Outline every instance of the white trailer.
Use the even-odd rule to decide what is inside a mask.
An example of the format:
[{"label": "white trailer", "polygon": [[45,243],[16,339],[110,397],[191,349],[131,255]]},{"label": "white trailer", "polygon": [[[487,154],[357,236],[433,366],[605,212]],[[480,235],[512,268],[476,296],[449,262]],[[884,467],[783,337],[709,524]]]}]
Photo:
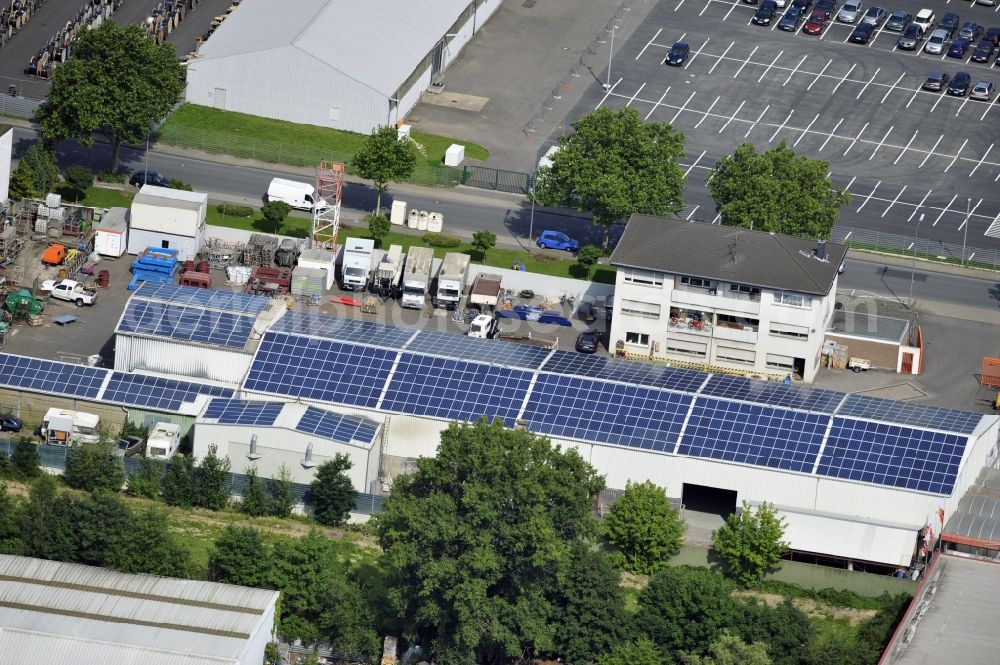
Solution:
[{"label": "white trailer", "polygon": [[353,238],[348,238],[345,244],[341,267],[341,282],[344,289],[354,291],[364,291],[367,287],[369,274],[371,269],[372,255],[374,248],[374,243],[373,239]]},{"label": "white trailer", "polygon": [[128,209],[120,207],[113,207],[104,214],[96,228],[95,243],[95,251],[104,256],[112,258],[119,258],[126,252],[128,241]]},{"label": "white trailer", "polygon": [[147,453],[147,457],[155,459],[169,460],[176,454],[180,446],[180,425],[166,422],[157,422],[147,441],[146,449]]},{"label": "white trailer", "polygon": [[403,254],[401,245],[391,245],[388,250],[384,253],[375,268],[375,273],[372,282],[372,290],[383,297],[388,297],[398,292],[403,269]]},{"label": "white trailer", "polygon": [[87,443],[96,443],[100,440],[99,423],[99,415],[55,408],[49,408],[46,413],[42,423],[41,432],[47,444],[69,446]]},{"label": "white trailer", "polygon": [[425,298],[430,286],[431,276],[434,259],[433,249],[429,247],[411,247],[406,258],[403,279],[401,306],[406,308],[421,309],[425,306]]},{"label": "white trailer", "polygon": [[434,306],[439,308],[456,309],[464,291],[466,278],[470,262],[470,256],[464,253],[450,252],[445,255],[438,274],[436,294],[434,300]]}]

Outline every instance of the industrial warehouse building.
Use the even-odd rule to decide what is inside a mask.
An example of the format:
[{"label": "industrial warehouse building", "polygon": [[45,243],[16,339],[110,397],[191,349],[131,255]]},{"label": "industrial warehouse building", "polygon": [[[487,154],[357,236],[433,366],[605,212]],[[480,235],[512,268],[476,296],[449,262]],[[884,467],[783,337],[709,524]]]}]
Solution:
[{"label": "industrial warehouse building", "polygon": [[360,3],[347,0],[298,0],[279,4],[268,0],[243,0],[187,65],[186,102],[225,110],[368,134],[375,126],[395,124],[407,114],[498,7],[502,0],[423,0],[419,3],[376,0]]},{"label": "industrial warehouse building", "polygon": [[[0,354],[0,385],[28,404],[34,391],[75,395],[78,402],[110,402],[141,413],[173,411],[193,425],[196,455],[215,444],[232,459],[234,470],[252,463],[293,469],[297,482],[308,483],[315,463],[340,451],[353,456],[355,489],[367,493],[375,480],[387,481],[416,458],[435,455],[441,432],[452,422],[489,418],[545,435],[565,448],[574,448],[603,475],[609,488],[624,488],[628,481],[652,480],[692,510],[732,511],[742,501],[775,503],[788,522],[787,537],[794,551],[892,566],[909,564],[924,525],[937,519],[939,507],[951,516],[986,466],[996,461],[999,417],[989,415],[605,357],[280,309],[280,315],[246,336],[260,333],[244,377],[232,382],[166,375],[166,363],[154,374],[88,368]],[[202,291],[177,286],[153,294],[144,287],[132,297],[137,302],[158,302],[166,312],[157,320],[168,323],[142,331],[149,355],[166,359],[178,341],[175,321]],[[269,298],[222,293],[234,300],[222,309],[252,312]],[[88,374],[78,390],[61,378],[69,372]],[[205,345],[203,363],[231,352]],[[119,325],[118,337],[136,333]]]},{"label": "industrial warehouse building", "polygon": [[76,665],[90,663],[138,663],[162,665],[261,665],[266,644],[271,640],[278,591],[118,572],[109,569],[0,554],[0,650],[4,662],[25,665]]}]

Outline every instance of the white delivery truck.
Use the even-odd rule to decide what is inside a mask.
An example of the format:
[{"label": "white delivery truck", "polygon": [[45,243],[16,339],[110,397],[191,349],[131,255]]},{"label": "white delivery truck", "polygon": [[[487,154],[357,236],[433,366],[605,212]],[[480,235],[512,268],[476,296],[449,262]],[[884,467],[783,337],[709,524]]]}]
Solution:
[{"label": "white delivery truck", "polygon": [[431,275],[434,259],[433,249],[429,247],[411,247],[406,258],[402,286],[402,293],[401,306],[406,308],[421,309],[425,306],[425,297],[430,287]]},{"label": "white delivery truck", "polygon": [[340,274],[343,290],[362,291],[367,287],[368,279],[371,270],[372,254],[374,250],[374,243],[373,239],[353,238],[347,238],[345,243]]},{"label": "white delivery truck", "polygon": [[173,423],[157,422],[148,438],[146,446],[146,457],[155,459],[169,460],[176,454],[180,446],[180,426]]},{"label": "white delivery truck", "polygon": [[403,268],[403,260],[402,247],[398,245],[391,245],[381,258],[376,266],[374,278],[371,285],[372,291],[383,297],[392,297],[398,292]]},{"label": "white delivery truck", "polygon": [[49,408],[46,413],[41,426],[41,434],[47,444],[69,446],[98,442],[100,438],[99,425],[99,415],[55,408]]},{"label": "white delivery truck", "polygon": [[465,281],[470,262],[470,256],[462,253],[450,252],[445,255],[438,274],[436,294],[434,300],[434,306],[451,310],[457,308],[465,287]]},{"label": "white delivery truck", "polygon": [[266,197],[266,201],[283,201],[293,208],[311,211],[316,205],[320,210],[331,207],[328,202],[318,198],[314,185],[278,178],[273,178],[269,185]]}]

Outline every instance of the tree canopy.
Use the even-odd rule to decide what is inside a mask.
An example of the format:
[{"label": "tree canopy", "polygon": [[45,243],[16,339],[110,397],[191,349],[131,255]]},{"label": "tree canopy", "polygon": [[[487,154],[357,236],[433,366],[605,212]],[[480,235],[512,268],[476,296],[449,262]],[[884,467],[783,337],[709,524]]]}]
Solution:
[{"label": "tree canopy", "polygon": [[635,213],[665,215],[678,213],[683,208],[685,175],[677,160],[684,155],[684,136],[670,125],[663,123],[646,123],[635,109],[625,108],[615,111],[601,108],[573,123],[574,132],[560,139],[560,150],[552,156],[552,167],[544,167],[539,173],[534,192],[535,201],[544,206],[564,206],[591,213],[594,223],[603,226],[603,248],[608,248],[608,231],[611,224]]},{"label": "tree canopy", "polygon": [[117,169],[121,143],[136,145],[145,140],[151,127],[163,119],[181,96],[184,75],[171,42],[158,45],[137,25],[120,26],[114,21],[106,21],[95,29],[84,29],[74,44],[73,56],[55,70],[46,103],[35,114],[43,139],[50,143],[73,138],[86,148],[93,144],[93,133],[100,133],[108,138],[112,146],[112,171]]},{"label": "tree canopy", "polygon": [[380,216],[381,195],[387,191],[390,182],[403,180],[413,173],[416,163],[416,152],[409,138],[400,139],[396,127],[389,125],[375,128],[365,141],[361,148],[353,157],[352,166],[357,175],[373,182],[378,192],[374,214]]},{"label": "tree canopy", "polygon": [[120,492],[125,482],[125,474],[122,458],[115,454],[114,444],[102,440],[102,442],[71,447],[68,452],[63,478],[70,487],[87,491],[99,491]]},{"label": "tree canopy", "polygon": [[430,649],[434,662],[444,665],[494,664],[554,649],[553,602],[546,593],[553,579],[561,579],[571,567],[573,543],[596,532],[591,506],[594,497],[603,487],[603,480],[574,450],[563,451],[544,438],[523,430],[507,430],[499,420],[490,425],[483,420],[471,425],[453,424],[443,433],[436,457],[418,459],[416,473],[398,477],[381,513],[374,520],[388,574],[389,600],[404,624],[407,637]]},{"label": "tree canopy", "polygon": [[684,654],[681,658],[682,665],[772,665],[771,659],[769,658],[766,645],[762,643],[756,643],[748,644],[739,637],[724,631],[709,647],[709,655],[703,656],[692,654]]},{"label": "tree canopy", "polygon": [[778,516],[773,505],[761,503],[755,511],[744,501],[742,509],[728,516],[724,525],[712,533],[713,550],[727,563],[730,575],[744,586],[758,585],[767,573],[779,568],[782,556],[788,551],[788,543],[782,540],[784,533],[784,520]]},{"label": "tree canopy", "polygon": [[338,526],[346,523],[350,512],[356,505],[356,492],[350,479],[345,473],[353,466],[347,454],[337,453],[334,458],[323,463],[317,468],[314,480],[310,483],[309,500],[313,507],[315,519],[322,524],[329,526]]},{"label": "tree canopy", "polygon": [[835,189],[829,176],[830,166],[827,161],[797,155],[783,140],[777,147],[759,154],[751,143],[741,144],[734,153],[717,162],[707,181],[707,188],[725,225],[811,238],[829,238],[842,208],[850,202],[850,195],[846,191]]},{"label": "tree canopy", "polygon": [[685,525],[677,510],[671,505],[664,489],[648,481],[642,483],[628,483],[624,495],[615,502],[604,523],[606,539],[614,549],[613,557],[622,568],[634,573],[649,574],[665,566],[670,557],[678,552],[683,541]]}]

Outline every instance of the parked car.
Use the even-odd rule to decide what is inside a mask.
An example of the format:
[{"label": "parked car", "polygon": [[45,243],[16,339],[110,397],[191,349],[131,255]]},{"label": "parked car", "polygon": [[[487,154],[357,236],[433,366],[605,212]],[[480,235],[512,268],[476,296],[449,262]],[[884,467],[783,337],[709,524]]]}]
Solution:
[{"label": "parked car", "polygon": [[924,46],[924,52],[934,55],[940,55],[944,50],[945,44],[950,37],[946,29],[936,28],[931,34]]},{"label": "parked car", "polygon": [[792,7],[798,8],[804,15],[807,13],[812,5],[812,0],[794,0],[792,3]]},{"label": "parked car", "polygon": [[684,64],[690,52],[689,45],[681,42],[675,42],[665,58],[665,64],[673,66],[680,66]]},{"label": "parked car", "polygon": [[987,30],[985,34],[985,38],[990,40],[996,45],[1000,46],[1000,27],[992,27]]},{"label": "parked car", "polygon": [[797,30],[803,19],[803,15],[801,10],[792,6],[784,14],[780,20],[777,27],[781,30],[793,32]]},{"label": "parked car", "polygon": [[575,351],[582,353],[594,353],[599,349],[600,332],[596,330],[587,330],[580,333],[575,344]]},{"label": "parked car", "polygon": [[878,27],[885,19],[887,15],[886,9],[872,5],[867,11],[862,18],[862,22]]},{"label": "parked car", "polygon": [[823,9],[814,9],[802,29],[804,33],[812,35],[820,35],[822,32],[826,24],[827,16]]},{"label": "parked car", "polygon": [[904,50],[915,50],[923,36],[923,30],[917,23],[912,23],[906,27],[901,36],[897,39],[897,48]]},{"label": "parked car", "polygon": [[971,41],[976,41],[984,36],[986,30],[981,26],[973,22],[966,22],[959,31],[959,37],[967,39]]},{"label": "parked car", "polygon": [[981,39],[977,44],[971,56],[971,61],[979,63],[987,63],[995,48],[995,46],[993,42],[987,39]]},{"label": "parked car", "polygon": [[855,27],[850,37],[850,41],[854,43],[865,44],[869,43],[870,40],[876,29],[876,25],[869,23],[861,23]]},{"label": "parked car", "polygon": [[836,0],[817,0],[815,7],[816,10],[823,11],[827,20],[832,16],[836,7]]},{"label": "parked car", "polygon": [[995,83],[988,81],[979,81],[973,87],[969,96],[971,99],[983,101],[990,101],[995,93]]},{"label": "parked car", "polygon": [[993,6],[996,4],[996,0],[975,0],[976,4],[987,6]]},{"label": "parked car", "polygon": [[558,231],[550,230],[543,230],[538,239],[537,244],[540,248],[547,249],[556,249],[570,251],[577,251],[579,248],[579,242],[563,233]]},{"label": "parked car", "polygon": [[912,19],[911,14],[905,11],[899,10],[901,11],[894,11],[888,18],[885,25],[886,30],[898,32],[903,32],[910,23]]},{"label": "parked car", "polygon": [[914,23],[920,26],[923,30],[925,32],[929,31],[934,25],[936,21],[936,17],[933,10],[924,8],[918,11],[913,20]]},{"label": "parked car", "polygon": [[970,47],[970,41],[965,38],[958,38],[952,42],[948,49],[947,56],[954,58],[964,58]]},{"label": "parked car", "polygon": [[948,38],[954,37],[955,32],[958,28],[960,23],[960,16],[955,12],[947,12],[942,18],[938,27],[948,32]]},{"label": "parked car", "polygon": [[934,71],[928,74],[922,86],[924,90],[939,92],[947,87],[949,80],[949,76],[947,73]]},{"label": "parked car", "polygon": [[115,453],[120,456],[130,457],[143,452],[145,448],[145,441],[140,438],[132,436],[120,437]]},{"label": "parked car", "polygon": [[140,187],[144,184],[149,184],[161,187],[169,187],[170,183],[169,179],[155,171],[147,171],[141,170],[133,173],[129,180],[129,184]]},{"label": "parked car", "polygon": [[769,26],[771,23],[777,10],[777,5],[775,0],[764,0],[752,18],[752,22],[757,25]]},{"label": "parked car", "polygon": [[23,425],[22,421],[15,416],[8,414],[0,414],[0,431],[13,432],[19,432]]},{"label": "parked car", "polygon": [[969,73],[965,72],[958,72],[952,80],[947,89],[947,94],[955,96],[964,96],[968,93],[971,82],[971,77]]},{"label": "parked car", "polygon": [[845,23],[853,23],[857,22],[861,15],[862,9],[862,4],[861,0],[846,0],[837,15],[836,20]]}]

